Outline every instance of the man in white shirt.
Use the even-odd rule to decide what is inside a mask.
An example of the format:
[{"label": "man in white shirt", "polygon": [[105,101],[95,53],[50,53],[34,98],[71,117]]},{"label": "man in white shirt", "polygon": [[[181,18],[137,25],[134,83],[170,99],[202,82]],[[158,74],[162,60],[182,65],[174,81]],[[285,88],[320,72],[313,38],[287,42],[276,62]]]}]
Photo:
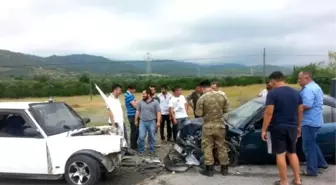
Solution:
[{"label": "man in white shirt", "polygon": [[[123,131],[123,135],[126,141],[126,146],[129,147],[127,146],[128,140],[127,133],[125,124],[124,123],[124,119],[123,110],[120,102],[119,97],[122,92],[122,86],[118,84],[113,84],[112,87],[112,93],[107,97],[108,111],[109,120],[108,121],[109,124],[118,127]],[[131,151],[127,150],[126,153],[128,155],[133,155],[133,153]]]},{"label": "man in white shirt", "polygon": [[222,91],[220,89],[220,83],[218,82],[212,82],[211,87],[213,90],[224,95],[225,96],[227,95]]},{"label": "man in white shirt", "polygon": [[258,96],[261,97],[265,97],[266,98],[269,90],[270,92],[271,89],[271,85],[270,87],[268,80],[266,83],[266,88],[264,89],[260,92],[259,92]]},{"label": "man in white shirt", "polygon": [[188,116],[187,111],[188,113],[188,104],[185,98],[182,94],[182,88],[177,86],[172,89],[173,93],[173,95],[170,100],[169,102],[170,114],[173,124],[173,137],[175,142],[176,140],[176,138],[178,130],[184,125],[187,120]]},{"label": "man in white shirt", "polygon": [[171,141],[172,133],[171,128],[171,124],[169,112],[169,100],[170,100],[172,96],[171,94],[167,92],[167,86],[165,85],[164,84],[161,88],[161,92],[158,96],[161,110],[161,119],[160,132],[161,140],[163,141],[165,140],[164,131],[165,123],[167,126],[167,140],[168,142]]}]

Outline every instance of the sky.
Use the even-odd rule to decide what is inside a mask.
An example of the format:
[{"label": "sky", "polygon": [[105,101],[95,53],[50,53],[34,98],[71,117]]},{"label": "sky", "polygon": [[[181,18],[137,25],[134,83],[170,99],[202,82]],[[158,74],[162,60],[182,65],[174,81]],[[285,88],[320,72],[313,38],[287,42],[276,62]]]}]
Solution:
[{"label": "sky", "polygon": [[41,56],[79,54],[83,53],[104,56],[111,59],[144,59],[146,52],[150,52],[152,59],[172,59],[202,63],[217,62],[258,63],[262,61],[263,48],[266,48],[266,55],[267,63],[288,65],[299,64],[324,60],[327,58],[327,52],[331,50],[336,51],[336,0],[241,0],[109,0],[4,0],[0,0],[0,48],[17,52],[27,53]]}]

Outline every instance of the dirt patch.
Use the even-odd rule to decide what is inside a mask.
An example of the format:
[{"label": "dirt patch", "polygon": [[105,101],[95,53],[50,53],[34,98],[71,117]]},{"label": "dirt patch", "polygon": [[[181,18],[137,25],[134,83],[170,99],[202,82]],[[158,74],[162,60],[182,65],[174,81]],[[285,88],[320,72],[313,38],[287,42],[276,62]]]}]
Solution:
[{"label": "dirt patch", "polygon": [[70,105],[72,108],[78,108],[82,107],[78,104],[74,104]]}]

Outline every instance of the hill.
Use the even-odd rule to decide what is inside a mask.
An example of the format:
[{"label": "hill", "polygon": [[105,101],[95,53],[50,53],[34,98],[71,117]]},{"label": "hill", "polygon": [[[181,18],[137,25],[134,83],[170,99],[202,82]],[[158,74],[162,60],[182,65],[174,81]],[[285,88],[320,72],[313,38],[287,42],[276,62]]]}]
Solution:
[{"label": "hill", "polygon": [[[42,57],[4,50],[0,50],[0,78],[15,76],[31,77],[36,75],[47,74],[57,78],[71,77],[83,73],[91,73],[97,75],[113,76],[116,75],[141,75],[146,74],[147,68],[147,64],[145,61],[137,60],[112,60],[104,57],[84,54],[76,54],[64,56],[59,56],[55,55],[47,57]],[[261,75],[263,70],[262,66],[247,66],[243,64],[229,63],[210,65],[212,64],[200,64],[189,62],[170,60],[153,60],[151,63],[151,73],[159,75],[170,76],[215,76],[223,76],[232,75],[236,76],[243,75]],[[275,70],[279,70],[287,74],[292,72],[292,68],[271,65],[267,65],[266,68],[267,73]]]}]

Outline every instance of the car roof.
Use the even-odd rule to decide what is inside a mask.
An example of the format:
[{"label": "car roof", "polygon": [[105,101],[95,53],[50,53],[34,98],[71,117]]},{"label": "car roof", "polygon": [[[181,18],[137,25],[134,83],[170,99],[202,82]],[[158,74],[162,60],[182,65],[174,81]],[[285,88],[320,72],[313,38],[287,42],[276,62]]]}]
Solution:
[{"label": "car roof", "polygon": [[30,104],[35,103],[43,103],[41,102],[0,102],[0,109],[15,109],[17,110],[28,109]]},{"label": "car roof", "polygon": [[[332,104],[336,106],[336,99],[333,97],[328,95],[324,95],[323,100],[325,102],[329,102],[327,103]],[[266,97],[258,97],[252,100],[255,101],[261,104],[265,104],[266,100]]]}]

